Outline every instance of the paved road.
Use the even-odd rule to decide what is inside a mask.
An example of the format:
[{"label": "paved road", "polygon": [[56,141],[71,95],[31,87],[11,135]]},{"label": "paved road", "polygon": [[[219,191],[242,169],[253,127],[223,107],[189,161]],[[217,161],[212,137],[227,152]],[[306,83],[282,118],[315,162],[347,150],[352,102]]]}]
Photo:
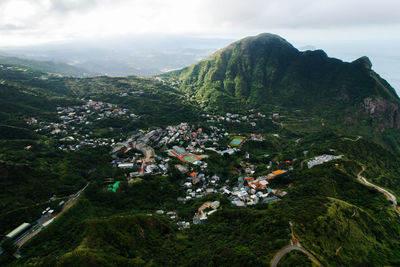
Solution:
[{"label": "paved road", "polygon": [[320,266],[322,266],[322,265],[313,255],[303,248],[298,246],[289,245],[280,250],[275,256],[273,260],[271,262],[271,267],[276,267],[283,256],[290,252],[294,250],[296,250],[300,251],[304,253],[314,262]]},{"label": "paved road", "polygon": [[372,187],[376,189],[385,195],[388,200],[392,201],[392,205],[396,213],[400,216],[400,212],[398,209],[397,204],[398,206],[397,199],[392,193],[391,193],[385,189],[378,186],[368,181],[363,177],[362,178],[362,174],[365,170],[365,167],[362,167],[362,170],[358,173],[357,177],[360,182],[367,186]]},{"label": "paved road", "polygon": [[[56,218],[57,217],[61,216],[64,213],[74,205],[79,197],[82,193],[89,185],[90,182],[88,182],[85,186],[85,187],[80,190],[76,193],[72,195],[71,196],[69,200],[64,204],[62,211],[57,214],[55,214],[47,219],[46,221],[49,221]],[[30,233],[21,239],[16,242],[15,245],[19,248],[22,246],[29,240],[38,234],[43,228],[44,227],[41,227],[37,229],[37,230]]]},{"label": "paved road", "polygon": [[33,207],[42,205],[46,203],[50,203],[50,202],[64,199],[68,197],[69,196],[62,196],[60,197],[54,198],[54,199],[50,201],[51,200],[48,200],[37,203],[27,206],[22,207],[9,211],[5,213],[4,214],[4,215],[9,214],[16,211],[24,209],[31,208]]},{"label": "paved road", "polygon": [[351,139],[346,137],[343,139],[348,140],[355,142],[361,139],[363,137],[361,136],[357,136],[357,138],[355,139]]}]

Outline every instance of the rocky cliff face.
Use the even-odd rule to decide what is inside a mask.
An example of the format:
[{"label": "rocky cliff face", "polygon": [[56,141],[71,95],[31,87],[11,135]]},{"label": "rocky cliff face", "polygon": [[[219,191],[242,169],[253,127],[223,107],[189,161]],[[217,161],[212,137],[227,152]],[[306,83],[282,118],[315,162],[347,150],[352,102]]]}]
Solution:
[{"label": "rocky cliff face", "polygon": [[387,122],[386,127],[400,129],[400,122],[399,105],[382,98],[374,98],[368,97],[363,100],[365,111],[372,119],[376,119],[385,118]]}]

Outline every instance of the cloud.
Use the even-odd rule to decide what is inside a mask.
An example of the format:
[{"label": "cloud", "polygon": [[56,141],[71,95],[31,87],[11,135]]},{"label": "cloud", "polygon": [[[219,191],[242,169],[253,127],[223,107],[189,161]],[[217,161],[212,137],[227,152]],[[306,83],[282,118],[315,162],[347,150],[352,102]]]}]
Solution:
[{"label": "cloud", "polygon": [[9,31],[20,30],[25,29],[24,27],[20,27],[16,25],[12,24],[7,24],[3,25],[0,25],[0,31]]},{"label": "cloud", "polygon": [[205,20],[210,24],[217,25],[224,27],[254,28],[317,28],[344,27],[376,25],[400,24],[400,19],[398,12],[400,9],[400,2],[396,0],[383,0],[379,1],[363,0],[337,0],[333,1],[329,0],[263,0],[243,1],[233,0],[222,0],[218,1],[205,1],[202,7],[202,12],[205,16]]},{"label": "cloud", "polygon": [[49,11],[50,12],[55,12],[61,14],[69,13],[74,11],[78,11],[82,12],[87,10],[89,8],[96,8],[98,4],[103,1],[95,0],[50,0]]},{"label": "cloud", "polygon": [[[22,40],[25,35],[30,37],[24,41],[41,42],[46,40],[78,38],[127,34],[178,34],[207,35],[233,37],[268,31],[291,30],[299,31],[317,29],[315,30],[382,27],[386,28],[400,25],[400,17],[397,13],[400,8],[400,1],[396,0],[333,0],[202,0],[55,0],[0,0],[0,32],[2,36],[12,35]],[[2,38],[0,45],[7,42],[11,44],[11,38]]]}]

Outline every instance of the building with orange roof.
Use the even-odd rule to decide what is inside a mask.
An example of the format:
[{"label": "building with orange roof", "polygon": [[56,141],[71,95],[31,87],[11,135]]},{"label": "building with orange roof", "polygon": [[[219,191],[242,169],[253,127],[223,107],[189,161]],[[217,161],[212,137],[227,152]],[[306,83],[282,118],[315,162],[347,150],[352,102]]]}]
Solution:
[{"label": "building with orange roof", "polygon": [[275,178],[277,176],[285,173],[287,171],[285,170],[278,170],[274,171],[271,173],[267,175],[269,179]]}]

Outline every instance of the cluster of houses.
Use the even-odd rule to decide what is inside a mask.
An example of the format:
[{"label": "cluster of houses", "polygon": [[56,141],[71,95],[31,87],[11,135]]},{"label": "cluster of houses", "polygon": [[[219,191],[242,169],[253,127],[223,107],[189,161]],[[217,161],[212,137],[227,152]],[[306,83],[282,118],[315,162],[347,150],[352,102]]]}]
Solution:
[{"label": "cluster of houses", "polygon": [[37,127],[36,132],[50,136],[60,141],[59,149],[64,150],[76,150],[85,145],[94,146],[106,146],[114,144],[114,140],[110,138],[93,138],[93,133],[90,129],[90,125],[95,121],[98,121],[110,117],[125,117],[131,119],[135,119],[139,117],[132,113],[130,113],[128,109],[120,109],[115,105],[98,101],[89,100],[88,102],[80,106],[66,107],[57,107],[57,113],[59,118],[59,122],[52,122],[48,123],[44,122],[38,122],[37,119],[33,118],[26,119],[27,124],[32,125]]},{"label": "cluster of houses", "polygon": [[245,123],[249,124],[254,127],[257,125],[257,122],[259,118],[265,118],[266,116],[267,115],[260,113],[262,112],[255,112],[254,110],[250,110],[249,113],[251,114],[246,115],[234,114],[229,112],[224,115],[220,115],[202,114],[201,116],[206,118],[208,123],[225,122],[223,121],[234,123]]},{"label": "cluster of houses", "polygon": [[307,162],[308,168],[312,168],[314,166],[322,164],[326,162],[328,162],[334,160],[340,159],[344,156],[342,155],[336,155],[338,156],[325,154],[323,155],[322,155],[315,157]]},{"label": "cluster of houses", "polygon": [[272,189],[267,185],[269,184],[268,180],[272,179],[281,174],[287,172],[283,170],[278,170],[271,173],[266,176],[261,176],[256,178],[252,177],[239,177],[236,185],[230,190],[226,187],[222,188],[224,194],[227,194],[233,206],[240,207],[254,205],[259,203],[264,204],[269,202],[279,200],[278,196],[282,197],[287,194],[285,191],[275,190],[277,189]]},{"label": "cluster of houses", "polygon": [[[183,164],[176,164],[176,168],[183,173],[187,172],[195,166],[203,171],[208,168],[208,164],[202,160],[208,156],[204,154],[205,149],[218,145],[219,139],[229,134],[223,129],[211,126],[206,132],[201,128],[190,126],[185,122],[175,126],[169,126],[164,129],[158,128],[150,130],[140,130],[134,133],[128,140],[114,144],[112,149],[113,159],[112,164],[117,167],[122,168],[135,168],[139,170],[138,172],[133,172],[131,176],[133,178],[139,175],[165,173],[168,171],[170,158],[179,159]],[[126,154],[131,150],[135,152],[134,156],[119,157],[115,154],[123,149]],[[165,152],[171,157],[163,157],[162,155],[156,155],[156,151],[160,151],[161,154]],[[188,163],[193,164],[187,166]]]},{"label": "cluster of houses", "polygon": [[10,70],[15,71],[19,71],[26,72],[29,70],[27,69],[22,67],[16,66],[8,66],[1,64],[0,65],[0,69]]},{"label": "cluster of houses", "polygon": [[61,121],[65,125],[71,124],[78,125],[86,125],[90,124],[94,121],[103,119],[108,117],[112,117],[125,116],[128,118],[137,118],[137,115],[130,113],[128,109],[120,109],[117,105],[96,101],[89,100],[88,102],[80,106],[68,107],[57,107],[57,112]]},{"label": "cluster of houses", "polygon": [[[167,174],[170,168],[175,168],[187,176],[181,184],[185,191],[185,196],[177,199],[184,202],[203,197],[207,195],[219,193],[228,195],[232,205],[240,207],[275,201],[284,196],[286,192],[268,187],[269,181],[286,172],[285,170],[276,170],[265,176],[251,177],[255,172],[256,165],[243,161],[241,167],[241,172],[245,177],[239,177],[235,186],[229,188],[229,182],[221,183],[221,179],[216,175],[205,175],[208,165],[203,159],[207,158],[206,151],[213,151],[221,155],[227,154],[231,155],[240,150],[240,146],[229,145],[225,148],[221,147],[220,140],[230,134],[221,127],[209,126],[205,129],[192,126],[187,123],[180,123],[179,125],[136,131],[128,140],[117,142],[113,139],[102,138],[98,139],[91,138],[91,132],[85,131],[82,126],[89,125],[95,121],[110,117],[124,116],[133,119],[138,117],[125,109],[120,109],[116,106],[108,103],[98,102],[89,100],[85,105],[71,107],[57,108],[60,122],[45,125],[34,118],[27,119],[28,124],[40,126],[39,131],[48,131],[50,135],[66,141],[76,141],[72,148],[77,149],[83,145],[112,145],[112,165],[122,169],[133,169],[127,176],[128,183],[132,184],[146,174]],[[258,113],[243,115],[227,113],[225,116],[202,114],[210,122],[222,122],[220,121],[255,123],[258,118],[266,118],[264,114]],[[193,224],[203,223],[207,221],[207,217],[217,211],[220,205],[218,201],[203,203],[193,218]],[[341,156],[323,155],[308,161],[308,167],[341,158]],[[263,136],[258,134],[252,134],[246,139],[254,141],[263,141]],[[181,230],[190,227],[190,222],[177,222]],[[169,164],[173,158],[180,160],[180,164]],[[244,142],[246,138],[236,136],[237,142]],[[60,149],[71,149],[70,145],[60,145]],[[244,158],[249,158],[247,151]],[[271,161],[267,169],[272,167]],[[111,185],[109,191],[114,190]],[[293,165],[288,168],[293,170]],[[170,217],[176,218],[176,214]],[[273,118],[278,116],[274,113]],[[286,164],[292,163],[288,160]]]},{"label": "cluster of houses", "polygon": [[[174,126],[169,126],[164,129],[158,128],[146,131],[142,130],[135,132],[126,142],[116,143],[112,152],[114,159],[112,163],[120,168],[135,168],[140,171],[130,172],[127,182],[135,182],[140,175],[148,174],[167,173],[169,168],[174,167],[187,176],[180,185],[185,189],[185,196],[179,197],[177,201],[185,202],[212,194],[227,194],[233,206],[247,206],[275,201],[284,196],[286,192],[274,189],[268,188],[269,180],[279,175],[284,174],[287,170],[276,170],[265,176],[238,178],[238,184],[232,188],[228,187],[229,181],[221,184],[221,178],[216,175],[206,175],[207,163],[201,160],[206,157],[205,150],[212,150],[222,155],[226,153],[230,154],[238,151],[241,147],[229,147],[222,151],[218,150],[219,140],[229,135],[225,130],[212,126],[208,129],[197,128],[184,123]],[[207,202],[199,208],[193,219],[194,224],[207,222],[207,216],[215,212],[219,206],[219,202]],[[255,173],[256,165],[243,161],[242,172],[249,176]],[[133,149],[135,151],[134,156],[123,158],[116,157],[116,153],[122,150],[126,153]],[[181,230],[190,227],[190,222],[183,221],[177,222]],[[263,136],[254,134],[249,139],[256,141],[263,141]],[[182,164],[169,165],[171,158],[178,158]],[[167,152],[168,157],[156,155],[156,150],[160,153]]]},{"label": "cluster of houses", "polygon": [[139,95],[144,94],[144,91],[139,89],[139,90],[134,91],[124,92],[119,93],[120,96],[122,97],[126,97],[130,94],[131,95]]},{"label": "cluster of houses", "polygon": [[216,175],[208,176],[204,174],[200,173],[192,172],[187,177],[182,185],[182,187],[186,189],[186,194],[185,198],[178,198],[178,201],[187,201],[196,198],[200,198],[206,195],[211,194],[218,193],[218,190],[220,181],[220,177]]}]

